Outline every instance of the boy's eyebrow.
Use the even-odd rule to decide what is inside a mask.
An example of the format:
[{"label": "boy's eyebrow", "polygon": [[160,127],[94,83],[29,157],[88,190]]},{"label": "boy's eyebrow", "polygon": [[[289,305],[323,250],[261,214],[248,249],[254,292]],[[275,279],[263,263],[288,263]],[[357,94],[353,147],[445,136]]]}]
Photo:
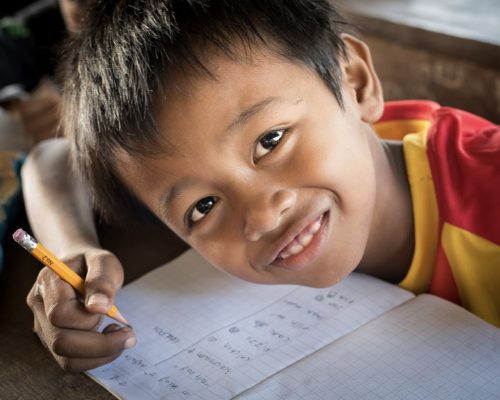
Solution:
[{"label": "boy's eyebrow", "polygon": [[272,103],[279,102],[283,101],[279,97],[273,96],[264,99],[256,103],[251,105],[242,111],[228,126],[226,130],[227,132],[232,133],[236,128],[241,126],[247,123],[253,116],[261,111]]},{"label": "boy's eyebrow", "polygon": [[165,215],[168,210],[168,205],[178,197],[184,192],[185,192],[187,188],[193,184],[195,180],[194,178],[187,178],[182,181],[174,185],[163,193],[160,199],[159,205],[159,209],[160,215]]}]

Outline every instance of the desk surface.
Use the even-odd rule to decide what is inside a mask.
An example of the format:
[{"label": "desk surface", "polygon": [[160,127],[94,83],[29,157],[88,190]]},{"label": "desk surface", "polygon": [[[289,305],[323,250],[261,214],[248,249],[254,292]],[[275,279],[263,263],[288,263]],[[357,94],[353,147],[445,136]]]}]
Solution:
[{"label": "desk surface", "polygon": [[[114,399],[112,395],[99,385],[83,374],[73,374],[65,372],[60,368],[32,331],[33,318],[30,310],[25,303],[25,298],[33,283],[40,269],[40,264],[31,256],[19,246],[7,238],[5,245],[5,264],[0,279],[0,399],[89,399]],[[148,252],[150,267],[162,264],[169,255]],[[127,249],[115,248],[116,253],[128,258],[130,265],[138,265],[137,250],[126,255]],[[134,279],[139,273],[125,265],[127,280]],[[180,242],[171,248],[172,256],[180,252],[184,247]],[[102,234],[108,238],[104,240],[112,241],[115,232],[109,229]],[[27,222],[23,216],[19,222],[19,226],[28,227]]]}]

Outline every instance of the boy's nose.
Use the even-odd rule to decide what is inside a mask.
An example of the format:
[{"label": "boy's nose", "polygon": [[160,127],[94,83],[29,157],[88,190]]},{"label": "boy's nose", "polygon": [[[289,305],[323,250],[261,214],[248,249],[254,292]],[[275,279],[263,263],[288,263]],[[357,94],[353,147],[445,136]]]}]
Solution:
[{"label": "boy's nose", "polygon": [[257,241],[265,234],[278,228],[286,211],[292,208],[296,201],[296,195],[294,191],[285,189],[274,192],[270,195],[261,192],[256,194],[249,202],[245,217],[244,234],[248,241]]}]

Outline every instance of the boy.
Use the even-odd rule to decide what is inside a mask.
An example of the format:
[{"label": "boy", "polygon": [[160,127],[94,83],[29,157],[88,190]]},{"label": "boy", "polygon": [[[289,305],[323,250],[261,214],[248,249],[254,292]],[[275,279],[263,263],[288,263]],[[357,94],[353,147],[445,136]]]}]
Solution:
[{"label": "boy", "polygon": [[[298,284],[319,287],[333,285],[355,269],[397,283],[417,292],[428,291],[459,301],[488,321],[499,324],[500,212],[492,207],[500,198],[500,132],[494,125],[477,117],[428,102],[411,102],[389,105],[384,112],[382,91],[366,45],[348,33],[348,26],[327,0],[273,1],[150,1],[97,2],[88,15],[88,23],[65,55],[64,126],[70,137],[75,165],[91,188],[96,207],[107,216],[122,219],[137,202],[142,203],[173,231],[217,267],[240,278],[257,283]],[[75,302],[72,290],[44,271],[27,299],[35,314],[35,329],[62,366],[74,372],[105,364],[136,342],[132,331],[110,326],[102,334],[92,331],[99,319],[95,314],[106,311],[124,276],[116,260],[108,266],[103,258],[87,259],[86,310]],[[98,247],[94,233],[82,238],[81,255]],[[378,140],[371,125],[379,121],[379,131],[396,140],[411,132],[404,142]],[[469,268],[478,259],[482,270]],[[62,155],[67,150],[64,144],[57,144]]]}]

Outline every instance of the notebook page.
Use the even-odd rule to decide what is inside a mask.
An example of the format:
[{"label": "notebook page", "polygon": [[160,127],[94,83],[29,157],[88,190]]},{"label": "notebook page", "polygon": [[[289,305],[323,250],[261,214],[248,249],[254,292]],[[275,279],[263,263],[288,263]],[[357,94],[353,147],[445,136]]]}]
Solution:
[{"label": "notebook page", "polygon": [[120,291],[115,303],[134,328],[138,339],[137,347],[126,351],[112,363],[91,371],[90,375],[117,396],[130,399],[229,399],[295,362],[407,300],[414,295],[397,287],[361,274],[353,274],[332,288],[317,289],[287,285],[258,285],[245,282],[221,272],[210,266],[192,250],[170,263],[149,273]]},{"label": "notebook page", "polygon": [[285,399],[289,400],[342,399],[438,399],[491,400],[500,398],[500,330],[454,304],[430,295],[421,295],[364,326],[360,329],[304,359],[287,369],[286,374],[276,375],[236,398],[250,400]]}]

